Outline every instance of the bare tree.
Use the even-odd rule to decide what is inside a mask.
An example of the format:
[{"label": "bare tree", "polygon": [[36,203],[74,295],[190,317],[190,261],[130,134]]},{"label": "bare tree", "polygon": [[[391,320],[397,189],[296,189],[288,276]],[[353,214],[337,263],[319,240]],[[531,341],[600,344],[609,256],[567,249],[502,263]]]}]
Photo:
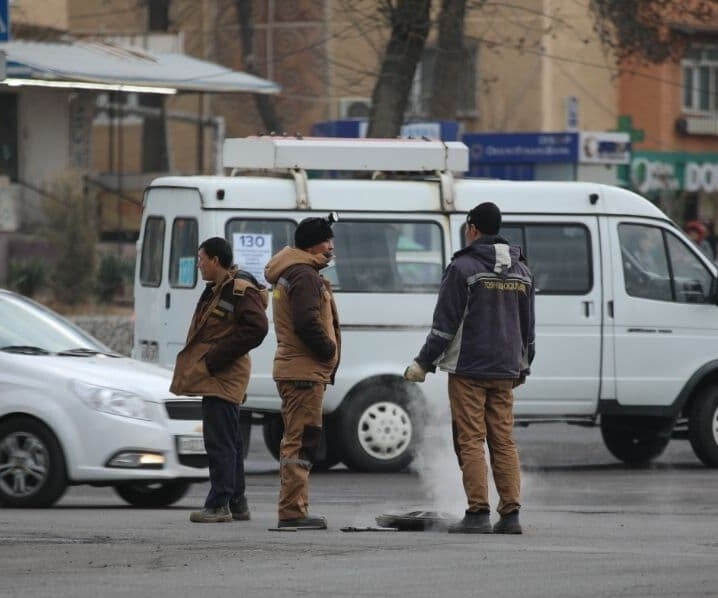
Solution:
[{"label": "bare tree", "polygon": [[399,134],[408,103],[411,88],[417,65],[421,59],[425,44],[430,28],[430,16],[431,0],[382,0],[380,10],[386,16],[391,26],[391,36],[388,42],[379,74],[373,92],[367,137],[395,137]]},{"label": "bare tree", "polygon": [[[258,71],[254,49],[254,33],[253,0],[235,0],[235,4],[239,23],[243,62],[243,70],[253,75],[262,76]],[[255,105],[258,111],[266,132],[274,132],[279,133],[283,131],[283,126],[270,97],[265,94],[253,94]]]},{"label": "bare tree", "polygon": [[655,63],[662,63],[669,59],[679,58],[686,46],[705,25],[714,25],[718,19],[718,2],[714,0],[593,0],[589,3],[596,20],[594,28],[604,45],[612,49],[619,61],[629,58],[639,58]]},{"label": "bare tree", "polygon": [[459,88],[463,63],[465,56],[464,37],[463,33],[466,7],[466,0],[443,0],[438,21],[438,35],[431,92],[430,111],[431,118],[442,120],[451,120],[455,118],[458,106]]},{"label": "bare tree", "polygon": [[[595,18],[594,28],[601,43],[612,51],[618,62],[631,57],[658,63],[680,57],[686,46],[706,26],[718,22],[718,0],[589,0],[588,5]],[[396,136],[399,132],[407,106],[414,74],[432,25],[430,21],[430,0],[384,0],[378,9],[384,13],[392,29],[373,94],[368,136]],[[434,67],[430,111],[432,119],[452,119],[456,117],[464,52],[464,23],[467,12],[482,10],[490,5],[494,9],[504,4],[510,9],[511,3],[482,0],[442,0],[438,18],[437,55]],[[485,50],[501,46],[524,50],[526,41],[524,37],[514,40],[502,39],[498,45],[495,38],[477,40]],[[551,23],[550,28],[554,33],[562,27],[570,28],[571,24],[548,14]]]}]

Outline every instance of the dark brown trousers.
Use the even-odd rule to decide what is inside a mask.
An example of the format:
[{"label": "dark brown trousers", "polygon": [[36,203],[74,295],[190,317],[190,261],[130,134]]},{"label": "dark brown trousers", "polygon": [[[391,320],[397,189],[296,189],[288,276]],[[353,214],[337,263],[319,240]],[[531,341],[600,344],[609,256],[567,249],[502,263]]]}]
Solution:
[{"label": "dark brown trousers", "polygon": [[450,374],[448,386],[452,419],[454,446],[462,472],[463,484],[467,498],[469,511],[483,511],[490,510],[488,494],[487,467],[484,450],[484,441],[488,444],[492,473],[499,497],[498,512],[503,515],[520,508],[520,468],[518,451],[513,438],[513,380],[483,380]]},{"label": "dark brown trousers", "polygon": [[319,448],[322,422],[322,404],[324,393],[324,385],[320,383],[300,383],[285,381],[277,381],[277,388],[282,399],[281,414],[284,426],[284,432],[280,447],[280,490],[278,506],[279,520],[302,518],[308,516],[309,494],[309,474]]}]

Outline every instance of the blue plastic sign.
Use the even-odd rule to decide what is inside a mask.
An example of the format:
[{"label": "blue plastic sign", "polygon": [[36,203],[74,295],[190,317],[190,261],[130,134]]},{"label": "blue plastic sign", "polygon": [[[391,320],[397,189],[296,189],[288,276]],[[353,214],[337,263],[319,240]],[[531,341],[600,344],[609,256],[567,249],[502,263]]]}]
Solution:
[{"label": "blue plastic sign", "polygon": [[5,42],[9,41],[10,37],[9,3],[9,0],[0,0],[0,42]]},{"label": "blue plastic sign", "polygon": [[569,163],[576,163],[578,158],[578,133],[558,132],[557,133],[479,134],[463,134],[462,141],[469,147],[470,164],[502,164]]}]

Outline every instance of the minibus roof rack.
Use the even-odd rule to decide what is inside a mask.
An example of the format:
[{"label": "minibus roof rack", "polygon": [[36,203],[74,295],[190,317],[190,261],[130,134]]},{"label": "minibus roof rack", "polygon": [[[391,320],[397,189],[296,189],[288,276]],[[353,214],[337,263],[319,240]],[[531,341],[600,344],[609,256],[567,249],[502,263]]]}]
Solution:
[{"label": "minibus roof rack", "polygon": [[223,163],[225,168],[242,169],[290,170],[376,171],[401,172],[464,172],[468,170],[468,148],[464,143],[424,139],[325,138],[261,135],[242,138],[233,138],[224,140]]}]

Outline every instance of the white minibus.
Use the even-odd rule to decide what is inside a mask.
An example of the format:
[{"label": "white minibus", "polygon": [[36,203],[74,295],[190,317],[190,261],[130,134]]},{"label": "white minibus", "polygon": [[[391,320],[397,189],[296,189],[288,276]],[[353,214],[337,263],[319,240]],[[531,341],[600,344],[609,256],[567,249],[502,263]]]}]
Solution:
[{"label": "white minibus", "polygon": [[[421,438],[427,402],[447,400],[446,375],[430,375],[422,386],[403,381],[402,372],[419,350],[429,330],[442,270],[462,244],[466,213],[481,201],[494,201],[504,213],[501,235],[524,249],[536,282],[536,356],[528,382],[516,390],[516,423],[560,422],[599,427],[608,450],[621,461],[643,466],[659,455],[672,437],[688,438],[698,458],[708,466],[718,466],[718,298],[715,268],[667,216],[645,198],[621,188],[585,182],[522,182],[460,178],[468,166],[468,150],[462,143],[419,140],[325,139],[261,136],[225,141],[224,162],[232,176],[170,176],[153,180],[145,193],[136,269],[134,357],[172,368],[203,284],[197,275],[197,244],[210,236],[224,236],[233,244],[236,264],[261,278],[268,257],[292,242],[297,222],[308,216],[338,212],[339,220],[334,226],[337,261],[323,273],[333,284],[343,335],[342,362],[334,385],[326,389],[322,466],[342,462],[355,471],[396,471],[409,466]],[[270,323],[270,335],[252,354],[253,370],[243,413],[246,424],[261,423],[268,448],[277,457],[281,438],[280,399],[271,375],[275,341]]]}]

